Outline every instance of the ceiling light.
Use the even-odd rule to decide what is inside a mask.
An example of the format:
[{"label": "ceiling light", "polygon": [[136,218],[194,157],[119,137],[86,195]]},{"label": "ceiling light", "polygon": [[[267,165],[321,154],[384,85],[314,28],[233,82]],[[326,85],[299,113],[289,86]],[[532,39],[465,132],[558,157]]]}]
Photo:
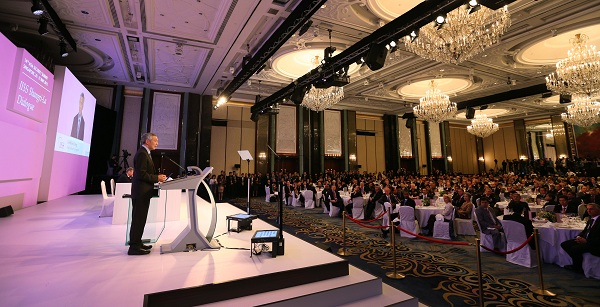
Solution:
[{"label": "ceiling light", "polygon": [[43,17],[38,20],[39,24],[38,33],[41,35],[45,35],[49,33],[49,32],[47,28],[48,24],[48,19],[47,19]]},{"label": "ceiling light", "polygon": [[568,57],[556,63],[556,72],[551,74],[546,77],[546,85],[549,90],[563,94],[579,94],[593,97],[600,93],[600,78],[597,77],[600,75],[600,52],[596,52],[596,46],[585,44],[588,38],[585,34],[576,34],[575,38],[569,39],[574,47],[568,51]]},{"label": "ceiling light", "polygon": [[[469,14],[468,9],[463,5],[448,13],[444,21],[439,16],[435,23],[430,23],[422,27],[418,33],[418,40],[411,36],[404,37],[405,46],[410,51],[426,59],[451,64],[457,64],[470,59],[481,53],[490,46],[498,42],[500,37],[507,31],[510,25],[510,16],[507,7],[494,11],[482,6],[479,11],[473,14]],[[441,28],[439,21],[443,21],[444,28]]]},{"label": "ceiling light", "polygon": [[477,2],[476,0],[470,0],[468,4],[468,10],[469,14],[471,14],[478,11],[481,7]]},{"label": "ceiling light", "polygon": [[63,58],[68,56],[69,54],[66,47],[66,43],[65,42],[61,40],[59,44],[60,54]]},{"label": "ceiling light", "polygon": [[[493,120],[485,115],[480,113],[475,115],[474,119],[471,120],[471,125],[467,126],[467,131],[472,134],[479,137],[484,138],[489,136],[499,130],[499,127],[497,123],[493,123]],[[483,158],[480,158],[480,161],[483,161]]]},{"label": "ceiling light", "polygon": [[336,104],[344,98],[344,94],[343,87],[332,86],[327,88],[317,88],[313,85],[311,85],[309,91],[305,95],[302,101],[301,105],[304,107],[317,112],[325,110]]},{"label": "ceiling light", "polygon": [[579,126],[584,127],[590,126],[600,121],[600,102],[592,100],[589,96],[583,95],[573,95],[572,100],[573,104],[567,107],[567,112],[561,114],[561,119],[565,122],[575,125]]},{"label": "ceiling light", "polygon": [[457,105],[449,100],[448,95],[442,94],[440,90],[436,86],[435,81],[431,79],[431,84],[424,97],[420,98],[419,105],[413,108],[414,114],[418,117],[426,121],[438,123],[451,118],[455,116],[457,112]]},{"label": "ceiling light", "polygon": [[43,8],[40,3],[39,0],[33,0],[32,3],[31,11],[34,15],[39,16],[43,14],[44,12]]}]

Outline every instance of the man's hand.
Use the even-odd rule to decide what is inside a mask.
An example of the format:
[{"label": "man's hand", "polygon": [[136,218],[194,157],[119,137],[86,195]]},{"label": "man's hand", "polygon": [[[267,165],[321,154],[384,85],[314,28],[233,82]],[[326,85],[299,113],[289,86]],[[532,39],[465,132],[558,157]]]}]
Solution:
[{"label": "man's hand", "polygon": [[575,239],[576,243],[580,244],[584,244],[588,242],[587,241],[585,238],[578,236]]},{"label": "man's hand", "polygon": [[158,175],[158,181],[160,182],[164,182],[167,178],[167,176],[163,174],[159,174],[161,175]]}]

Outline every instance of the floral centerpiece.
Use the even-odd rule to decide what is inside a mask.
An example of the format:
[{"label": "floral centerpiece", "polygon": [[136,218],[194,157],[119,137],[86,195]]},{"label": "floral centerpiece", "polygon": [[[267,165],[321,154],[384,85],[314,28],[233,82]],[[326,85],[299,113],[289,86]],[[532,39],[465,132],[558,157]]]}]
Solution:
[{"label": "floral centerpiece", "polygon": [[537,213],[537,218],[540,219],[545,219],[551,222],[556,222],[556,217],[553,212],[542,211],[542,212]]},{"label": "floral centerpiece", "polygon": [[430,199],[428,198],[424,198],[422,201],[422,205],[425,206],[430,206]]}]

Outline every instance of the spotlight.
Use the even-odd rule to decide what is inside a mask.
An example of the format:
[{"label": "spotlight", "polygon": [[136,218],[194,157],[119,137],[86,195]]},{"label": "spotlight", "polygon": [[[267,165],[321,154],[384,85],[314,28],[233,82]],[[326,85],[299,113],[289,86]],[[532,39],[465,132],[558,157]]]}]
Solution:
[{"label": "spotlight", "polygon": [[414,40],[419,36],[419,30],[414,30],[410,33],[411,43],[415,41]]},{"label": "spotlight", "polygon": [[48,19],[44,18],[40,18],[38,22],[39,22],[39,24],[38,33],[41,35],[45,35],[49,33],[48,28],[47,30],[48,23]]},{"label": "spotlight", "polygon": [[442,14],[444,15],[439,15],[435,20],[436,26],[438,30],[442,28],[446,21],[446,14]]},{"label": "spotlight", "polygon": [[40,0],[32,0],[32,4],[31,11],[34,15],[38,16],[42,15],[44,11],[39,1]]},{"label": "spotlight", "polygon": [[468,13],[471,14],[479,10],[481,7],[477,2],[476,0],[470,0],[468,3]]},{"label": "spotlight", "polygon": [[70,54],[67,51],[66,44],[65,42],[61,40],[59,44],[60,52],[61,57],[66,57]]}]

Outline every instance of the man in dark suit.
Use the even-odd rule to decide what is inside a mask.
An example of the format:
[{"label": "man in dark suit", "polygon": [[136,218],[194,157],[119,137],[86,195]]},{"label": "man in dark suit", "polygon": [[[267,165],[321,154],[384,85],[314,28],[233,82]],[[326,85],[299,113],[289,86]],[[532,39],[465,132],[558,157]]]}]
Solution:
[{"label": "man in dark suit", "polygon": [[[529,238],[533,232],[533,225],[531,221],[527,218],[522,216],[523,212],[523,207],[516,207],[512,214],[508,215],[504,215],[503,220],[509,220],[514,221],[520,223],[524,225],[526,237]],[[535,238],[531,239],[533,240],[530,240],[528,244],[529,244],[530,248],[535,249]]]},{"label": "man in dark suit", "polygon": [[411,198],[410,193],[409,191],[405,190],[403,192],[403,198],[400,202],[399,204],[402,206],[409,206],[413,208],[417,207],[416,206],[416,202]]},{"label": "man in dark suit", "polygon": [[570,202],[568,201],[568,197],[564,195],[560,195],[559,197],[558,195],[558,203],[559,204],[554,207],[554,213],[571,214],[578,214],[578,206],[576,203]]},{"label": "man in dark suit", "polygon": [[494,249],[501,250],[504,246],[504,241],[502,235],[503,230],[500,221],[496,217],[493,211],[489,206],[489,200],[486,198],[481,198],[479,206],[475,211],[478,223],[480,227],[480,231],[484,233],[492,236],[494,243]]},{"label": "man in dark suit", "polygon": [[131,183],[133,178],[134,168],[132,167],[128,167],[130,168],[127,168],[126,172],[120,175],[121,176],[117,179],[117,183]]},{"label": "man in dark suit", "polygon": [[600,223],[599,219],[600,211],[600,206],[594,203],[590,203],[586,205],[588,213],[590,217],[583,231],[575,238],[561,243],[561,247],[570,255],[574,264],[565,266],[566,269],[581,271],[582,269],[582,264],[583,254],[589,252],[593,255],[600,256]]},{"label": "man in dark suit", "polygon": [[132,217],[129,238],[130,236],[128,255],[142,255],[149,254],[152,246],[142,244],[142,237],[147,218],[151,198],[154,191],[154,183],[166,181],[166,175],[156,173],[150,152],[158,147],[158,139],[155,133],[144,133],[141,138],[141,145],[134,157],[134,172],[132,182],[131,194],[132,202]]},{"label": "man in dark suit", "polygon": [[76,138],[82,141],[84,137],[85,123],[82,113],[84,105],[84,93],[81,93],[79,101],[79,112],[75,116],[73,120],[72,128],[71,133],[71,137]]},{"label": "man in dark suit", "polygon": [[512,194],[511,192],[511,198],[512,200],[508,203],[507,208],[511,211],[513,212],[518,211],[523,212],[528,216],[530,209],[528,203],[522,201],[521,199],[521,195],[517,192],[513,192]]}]

